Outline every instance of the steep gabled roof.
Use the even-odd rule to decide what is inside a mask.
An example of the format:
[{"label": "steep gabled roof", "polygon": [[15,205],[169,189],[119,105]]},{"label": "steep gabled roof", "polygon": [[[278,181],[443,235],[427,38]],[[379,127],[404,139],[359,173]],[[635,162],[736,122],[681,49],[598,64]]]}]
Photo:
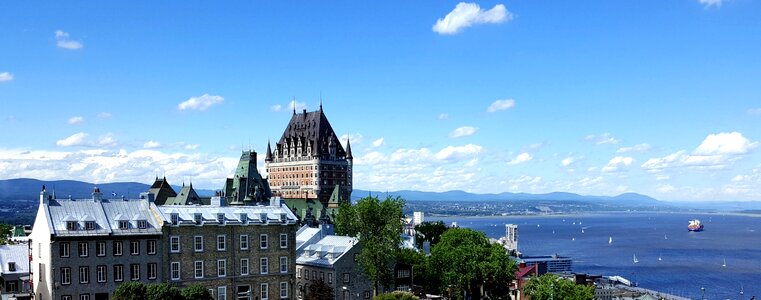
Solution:
[{"label": "steep gabled roof", "polygon": [[[303,113],[293,114],[289,123],[280,139],[276,145],[276,149],[279,155],[285,145],[290,145],[291,141],[296,146],[300,139],[302,142],[302,146],[313,155],[319,155],[329,153],[329,145],[335,142],[336,150],[336,157],[346,157],[347,153],[339,141],[331,125],[322,110],[308,112],[304,109]],[[307,143],[312,145],[312,149],[308,149],[303,143]]]}]

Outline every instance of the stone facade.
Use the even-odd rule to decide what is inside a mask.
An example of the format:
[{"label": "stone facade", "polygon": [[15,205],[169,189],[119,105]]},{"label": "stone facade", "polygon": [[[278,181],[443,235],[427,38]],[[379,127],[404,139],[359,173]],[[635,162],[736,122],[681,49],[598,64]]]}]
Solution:
[{"label": "stone facade", "polygon": [[371,299],[372,295],[372,288],[371,281],[367,278],[356,260],[361,250],[360,246],[356,244],[356,238],[329,235],[310,245],[304,245],[297,258],[296,275],[296,291],[297,299],[305,299],[309,291],[309,286],[322,280],[333,289],[335,298],[344,300]]}]

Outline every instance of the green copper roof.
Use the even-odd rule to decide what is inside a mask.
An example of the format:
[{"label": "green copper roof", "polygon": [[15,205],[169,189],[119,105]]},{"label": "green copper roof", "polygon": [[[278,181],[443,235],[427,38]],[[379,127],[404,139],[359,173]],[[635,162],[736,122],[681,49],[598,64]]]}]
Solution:
[{"label": "green copper roof", "polygon": [[254,151],[244,151],[241,156],[233,178],[227,180],[224,189],[227,203],[231,205],[243,205],[250,204],[257,201],[267,201],[272,195],[268,182],[259,173],[257,169],[257,153]]}]

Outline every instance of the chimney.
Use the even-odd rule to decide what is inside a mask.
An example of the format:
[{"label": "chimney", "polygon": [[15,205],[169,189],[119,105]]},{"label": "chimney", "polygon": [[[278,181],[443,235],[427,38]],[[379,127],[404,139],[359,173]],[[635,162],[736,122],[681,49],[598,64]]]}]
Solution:
[{"label": "chimney", "polygon": [[276,196],[274,196],[270,198],[270,206],[274,206],[279,207],[281,206],[281,201],[280,197]]},{"label": "chimney", "polygon": [[141,193],[140,194],[140,199],[148,202],[151,203],[155,202],[155,194],[154,194],[150,192],[143,192]]},{"label": "chimney", "polygon": [[45,185],[42,185],[42,188],[40,194],[40,204],[47,204],[49,199],[49,196],[46,190],[46,189]]},{"label": "chimney", "polygon": [[99,188],[95,187],[92,194],[92,198],[94,202],[98,202],[102,201],[102,193],[101,193]]},{"label": "chimney", "polygon": [[225,198],[221,196],[215,196],[211,198],[210,203],[213,206],[218,206],[223,207],[221,206],[226,206],[225,202]]}]

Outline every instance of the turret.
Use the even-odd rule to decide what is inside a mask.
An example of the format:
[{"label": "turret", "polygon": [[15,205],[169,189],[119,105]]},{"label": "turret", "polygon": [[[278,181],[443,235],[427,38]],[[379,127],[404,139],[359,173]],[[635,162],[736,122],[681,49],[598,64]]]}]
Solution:
[{"label": "turret", "polygon": [[351,140],[347,137],[346,155],[346,158],[350,160],[354,159],[353,158],[351,150],[350,141]]},{"label": "turret", "polygon": [[273,157],[272,158],[272,153],[270,145],[270,143],[268,140],[267,150],[265,160],[267,162],[271,162]]}]

